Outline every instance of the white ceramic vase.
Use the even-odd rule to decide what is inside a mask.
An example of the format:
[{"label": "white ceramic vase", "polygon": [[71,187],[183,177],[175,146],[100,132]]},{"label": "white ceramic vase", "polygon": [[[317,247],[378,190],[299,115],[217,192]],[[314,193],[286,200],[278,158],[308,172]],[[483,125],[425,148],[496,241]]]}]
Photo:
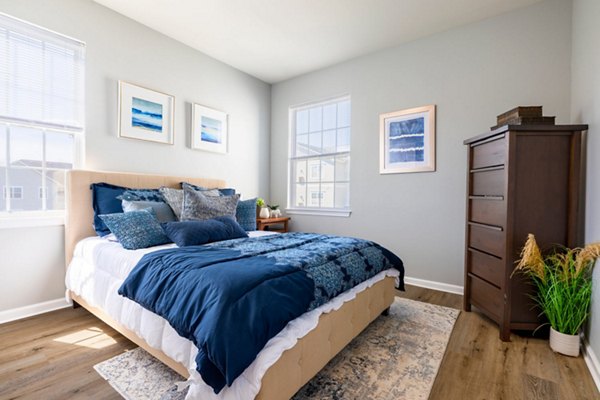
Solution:
[{"label": "white ceramic vase", "polygon": [[260,218],[269,218],[270,216],[269,208],[268,207],[265,207],[261,208],[259,215]]},{"label": "white ceramic vase", "polygon": [[572,335],[561,333],[551,328],[549,341],[551,349],[556,352],[565,355],[575,357],[579,356],[580,346],[580,339],[579,335]]}]

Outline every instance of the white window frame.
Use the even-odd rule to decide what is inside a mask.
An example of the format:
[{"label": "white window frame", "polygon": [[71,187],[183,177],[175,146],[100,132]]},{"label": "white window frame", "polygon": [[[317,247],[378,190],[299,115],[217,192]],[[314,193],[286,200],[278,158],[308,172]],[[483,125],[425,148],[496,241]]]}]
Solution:
[{"label": "white window frame", "polygon": [[[46,132],[57,132],[71,135],[73,139],[73,169],[81,168],[84,164],[85,118],[85,104],[83,104],[84,110],[81,120],[81,126],[66,126],[21,119],[17,118],[0,116],[0,125],[6,126],[6,186],[10,186],[9,171],[11,167],[8,161],[10,153],[10,127],[23,127],[41,130],[43,135],[43,161],[41,169],[43,170],[42,188],[46,192],[46,174],[47,170],[46,161]],[[47,210],[43,209],[30,211],[9,211],[0,210],[0,229],[5,229],[25,227],[54,226],[64,225],[66,210]],[[13,20],[9,23],[26,25],[30,28],[39,30],[49,37],[53,36],[76,43],[84,47],[84,63],[85,61],[85,42],[14,17],[0,12],[0,18]],[[81,79],[83,83],[82,88],[82,102],[85,102],[85,66],[82,71]],[[10,210],[10,198],[4,198],[7,203]],[[47,195],[43,200],[44,208],[47,200]]]},{"label": "white window frame", "polygon": [[[309,102],[289,107],[289,118],[288,137],[289,141],[288,156],[287,195],[287,204],[286,213],[292,215],[313,215],[318,216],[349,217],[351,214],[350,204],[347,208],[325,207],[298,207],[294,206],[295,188],[295,182],[293,182],[293,162],[299,159],[308,159],[316,157],[315,155],[303,156],[295,156],[296,136],[296,113],[303,110],[335,103],[341,102],[346,100],[350,101],[350,107],[352,107],[350,94],[344,94],[313,102]],[[350,150],[346,151],[319,154],[318,157],[332,157],[343,155],[347,155],[349,160],[351,160],[351,153],[352,141],[350,138]],[[348,194],[350,197],[351,187],[350,178],[346,183],[348,184]],[[350,115],[350,136],[352,136],[352,119]],[[336,182],[334,177],[334,188]]]}]

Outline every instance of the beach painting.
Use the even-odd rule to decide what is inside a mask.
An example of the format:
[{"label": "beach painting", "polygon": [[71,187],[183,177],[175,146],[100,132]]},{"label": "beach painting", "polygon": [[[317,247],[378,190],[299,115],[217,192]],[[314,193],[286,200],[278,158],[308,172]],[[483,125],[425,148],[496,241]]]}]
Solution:
[{"label": "beach painting", "polygon": [[135,85],[125,82],[119,80],[119,137],[157,142],[169,144],[173,144],[174,132],[174,98],[173,96]]},{"label": "beach painting", "polygon": [[380,173],[398,173],[435,171],[435,106],[427,106],[384,114],[380,115]]},{"label": "beach painting", "polygon": [[132,99],[132,120],[131,122],[133,127],[138,127],[156,132],[162,132],[162,121],[163,123],[162,105],[157,103],[134,97]]},{"label": "beach painting", "polygon": [[197,104],[192,104],[192,113],[191,146],[194,149],[214,152],[219,153],[227,153],[228,139],[228,118],[227,113]]},{"label": "beach painting", "polygon": [[220,144],[222,140],[222,123],[220,120],[212,118],[205,116],[201,116],[201,125],[200,129],[201,133],[201,141],[212,143]]}]

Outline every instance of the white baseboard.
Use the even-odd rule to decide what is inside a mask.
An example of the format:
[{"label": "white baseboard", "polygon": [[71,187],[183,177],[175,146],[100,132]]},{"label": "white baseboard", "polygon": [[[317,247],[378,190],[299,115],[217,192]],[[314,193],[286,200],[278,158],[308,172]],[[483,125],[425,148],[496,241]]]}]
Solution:
[{"label": "white baseboard", "polygon": [[12,309],[0,311],[0,324],[9,322],[44,313],[68,307],[72,304],[64,298],[61,298],[52,300]]},{"label": "white baseboard", "polygon": [[600,362],[590,345],[588,341],[584,339],[582,347],[582,351],[585,362],[599,391],[600,391]]},{"label": "white baseboard", "polygon": [[439,282],[427,280],[417,278],[405,277],[404,279],[405,283],[411,285],[430,289],[462,295],[464,294],[464,287],[462,286],[455,285]]}]

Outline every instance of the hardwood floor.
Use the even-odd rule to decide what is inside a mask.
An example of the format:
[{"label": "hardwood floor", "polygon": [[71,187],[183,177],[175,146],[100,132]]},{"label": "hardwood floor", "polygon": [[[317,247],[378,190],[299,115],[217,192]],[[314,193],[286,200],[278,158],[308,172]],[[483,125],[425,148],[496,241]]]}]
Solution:
[{"label": "hardwood floor", "polygon": [[[520,399],[569,400],[600,399],[600,395],[581,356],[573,358],[556,355],[549,348],[546,340],[512,335],[512,343],[503,343],[498,338],[498,328],[494,323],[476,312],[462,312],[455,326],[443,361],[430,396],[430,400],[516,400]],[[83,308],[61,310],[0,326],[0,399],[118,399],[122,398],[93,369],[93,365],[136,346],[84,310]],[[409,286],[406,291],[398,296],[454,308],[461,308],[462,296]]]}]

